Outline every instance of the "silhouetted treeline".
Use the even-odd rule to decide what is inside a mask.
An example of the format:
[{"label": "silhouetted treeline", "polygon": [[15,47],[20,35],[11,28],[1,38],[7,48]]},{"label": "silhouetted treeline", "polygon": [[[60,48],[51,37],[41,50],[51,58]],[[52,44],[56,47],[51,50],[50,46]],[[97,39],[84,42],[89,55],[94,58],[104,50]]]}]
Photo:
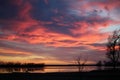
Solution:
[{"label": "silhouetted treeline", "polygon": [[[115,63],[108,61],[110,62],[105,62],[104,65],[107,66],[113,66],[114,64]],[[120,62],[117,62],[116,64],[116,68],[118,66],[120,66]]]},{"label": "silhouetted treeline", "polygon": [[0,61],[0,67],[43,67],[44,65],[44,63],[26,63],[14,62],[6,62]]}]

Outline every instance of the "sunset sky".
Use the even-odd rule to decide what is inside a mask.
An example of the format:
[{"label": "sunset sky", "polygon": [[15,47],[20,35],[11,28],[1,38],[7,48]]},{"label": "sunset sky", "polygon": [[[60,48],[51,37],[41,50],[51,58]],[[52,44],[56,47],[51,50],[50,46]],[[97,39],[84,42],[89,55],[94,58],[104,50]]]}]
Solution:
[{"label": "sunset sky", "polygon": [[84,61],[86,58],[88,63],[92,63],[96,62],[100,60],[106,60],[106,55],[105,57],[106,50],[106,46],[105,46],[107,39],[108,35],[109,35],[115,30],[120,29],[120,0],[0,0],[0,61],[4,61],[25,62],[30,62],[50,64],[68,64],[73,63],[76,56],[81,56],[81,61]]}]

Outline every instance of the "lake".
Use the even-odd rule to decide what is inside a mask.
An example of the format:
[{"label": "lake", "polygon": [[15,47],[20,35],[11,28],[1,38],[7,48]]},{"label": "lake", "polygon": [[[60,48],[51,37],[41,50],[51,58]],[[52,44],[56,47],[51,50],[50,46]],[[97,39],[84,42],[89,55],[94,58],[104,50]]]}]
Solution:
[{"label": "lake", "polygon": [[77,66],[44,66],[46,67],[36,68],[0,68],[0,73],[8,73],[19,72],[32,73],[43,73],[56,72],[79,72],[77,71],[85,72],[95,70],[101,70],[105,69],[105,67],[91,66],[79,66],[81,67]]}]

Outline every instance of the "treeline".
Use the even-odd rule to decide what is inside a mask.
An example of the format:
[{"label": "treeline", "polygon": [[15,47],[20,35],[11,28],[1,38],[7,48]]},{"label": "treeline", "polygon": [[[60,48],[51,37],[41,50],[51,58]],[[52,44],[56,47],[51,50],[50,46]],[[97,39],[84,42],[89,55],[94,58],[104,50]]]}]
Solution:
[{"label": "treeline", "polygon": [[[113,62],[107,61],[98,61],[96,64],[96,66],[113,66],[115,64]],[[117,62],[116,64],[116,68],[118,66],[120,66],[120,62]]]},{"label": "treeline", "polygon": [[44,63],[26,63],[14,62],[6,62],[0,61],[0,67],[44,67]]},{"label": "treeline", "polygon": [[[105,66],[114,66],[114,63],[112,62],[105,62]],[[117,62],[115,65],[115,67],[120,66],[120,62]]]}]

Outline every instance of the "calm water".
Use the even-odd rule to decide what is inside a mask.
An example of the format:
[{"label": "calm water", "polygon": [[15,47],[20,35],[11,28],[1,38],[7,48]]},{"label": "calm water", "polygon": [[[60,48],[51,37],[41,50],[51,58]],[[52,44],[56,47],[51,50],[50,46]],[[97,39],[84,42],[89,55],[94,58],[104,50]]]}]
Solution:
[{"label": "calm water", "polygon": [[33,73],[43,73],[56,72],[75,72],[82,71],[86,71],[99,70],[97,69],[101,70],[99,69],[104,69],[104,67],[90,66],[79,67],[77,66],[46,66],[42,68],[0,68],[0,73],[6,73],[19,72],[24,72],[28,73],[26,72]]}]

